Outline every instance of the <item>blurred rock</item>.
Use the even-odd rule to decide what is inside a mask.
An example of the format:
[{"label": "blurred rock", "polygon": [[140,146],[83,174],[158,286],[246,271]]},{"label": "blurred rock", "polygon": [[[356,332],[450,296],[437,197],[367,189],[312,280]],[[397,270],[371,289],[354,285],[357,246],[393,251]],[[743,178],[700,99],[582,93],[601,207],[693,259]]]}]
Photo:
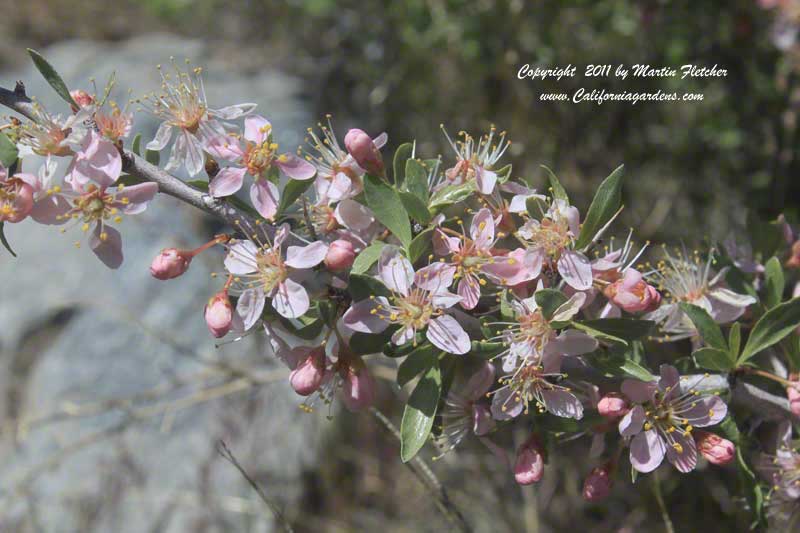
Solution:
[{"label": "blurred rock", "polygon": [[[300,415],[297,398],[286,382],[287,371],[268,356],[257,334],[216,350],[203,322],[202,305],[222,285],[209,274],[221,268],[221,251],[215,250],[198,257],[184,277],[164,283],[151,278],[148,269],[151,260],[164,246],[195,247],[214,234],[208,220],[172,198],[159,196],[143,215],[127,218],[122,227],[125,261],[118,271],[107,270],[84,244],[77,250],[72,242],[83,237],[78,227],[61,234],[57,229],[28,222],[6,227],[6,233],[19,258],[0,252],[0,276],[5,282],[0,298],[0,384],[0,530],[64,532],[113,531],[270,531],[274,518],[236,470],[216,453],[216,443],[221,437],[281,508],[296,506],[303,470],[313,464],[323,417]],[[206,93],[215,107],[256,100],[260,112],[272,120],[278,141],[288,148],[298,144],[311,119],[299,96],[299,81],[274,70],[249,75],[236,71],[199,41],[150,35],[113,45],[79,41],[65,42],[42,51],[71,87],[89,89],[93,77],[101,90],[112,71],[116,71],[115,98],[124,103],[130,89],[134,97],[158,88],[157,63],[167,68],[171,54],[180,65],[187,56],[194,65],[203,65]],[[150,411],[113,409],[105,413],[37,425],[13,435],[14,420],[29,420],[70,407],[149,393],[155,396],[144,403]],[[215,391],[221,398],[202,401],[201,387],[212,388],[231,380],[223,375],[211,375],[202,358],[258,369],[263,378],[276,384],[253,387],[241,382]],[[68,111],[32,67],[24,71],[1,74],[0,85],[9,86],[18,78],[51,112]],[[141,112],[133,129],[149,141],[158,124]],[[181,399],[174,410],[163,411],[158,405]]]}]

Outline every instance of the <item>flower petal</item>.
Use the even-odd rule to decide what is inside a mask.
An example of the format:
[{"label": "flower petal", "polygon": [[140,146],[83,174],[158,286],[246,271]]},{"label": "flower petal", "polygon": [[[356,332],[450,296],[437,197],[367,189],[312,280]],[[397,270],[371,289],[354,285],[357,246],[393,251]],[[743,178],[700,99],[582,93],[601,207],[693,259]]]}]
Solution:
[{"label": "flower petal", "polygon": [[483,208],[474,216],[471,224],[470,231],[471,237],[476,247],[482,251],[490,247],[494,240],[495,234],[495,226],[493,217],[491,212],[488,208]]},{"label": "flower petal", "polygon": [[218,198],[232,195],[241,189],[246,171],[244,167],[228,167],[220,170],[218,174],[213,178],[209,184],[209,192],[213,197]]},{"label": "flower petal", "polygon": [[618,425],[619,432],[624,437],[630,437],[639,433],[642,429],[646,417],[644,409],[641,405],[636,405],[623,416]]},{"label": "flower petal", "polygon": [[195,176],[204,170],[205,164],[205,159],[201,142],[197,137],[186,132],[180,137],[185,139],[186,151],[185,167],[190,176]]},{"label": "flower petal", "polygon": [[286,153],[281,155],[275,160],[275,164],[280,168],[283,173],[291,179],[304,181],[313,178],[316,173],[316,168],[309,162],[294,154]]},{"label": "flower petal", "polygon": [[224,107],[220,109],[210,110],[209,114],[224,120],[234,120],[246,115],[247,115],[256,109],[257,104],[253,103],[243,103]]},{"label": "flower petal", "polygon": [[265,295],[261,289],[246,289],[240,296],[237,303],[236,310],[237,314],[241,317],[243,324],[243,329],[248,330],[260,319],[265,303]]},{"label": "flower petal", "polygon": [[457,292],[461,299],[461,306],[465,309],[474,309],[478,304],[480,297],[480,286],[476,277],[471,274],[467,274],[458,282]]},{"label": "flower petal", "polygon": [[377,297],[379,298],[363,300],[352,305],[343,315],[342,322],[346,327],[354,331],[365,333],[379,333],[383,331],[388,327],[388,323],[383,319],[379,313],[372,313],[380,306],[388,306],[388,301],[383,297]]},{"label": "flower petal", "polygon": [[288,278],[278,285],[275,292],[272,296],[272,302],[273,306],[277,312],[286,318],[298,318],[307,312],[310,306],[310,303],[308,295],[304,287],[291,279]]},{"label": "flower petal", "polygon": [[508,387],[498,389],[492,397],[491,411],[492,415],[495,420],[508,420],[517,416],[523,412],[525,405],[522,401],[520,395],[513,391]]},{"label": "flower petal", "polygon": [[652,400],[653,395],[656,391],[657,387],[655,382],[646,382],[635,379],[627,379],[622,382],[621,388],[621,392],[633,402],[638,403],[643,403]]},{"label": "flower petal", "polygon": [[480,366],[476,373],[471,376],[464,387],[460,392],[468,399],[473,400],[478,400],[487,392],[494,382],[495,378],[495,366],[488,361]]},{"label": "flower petal", "polygon": [[146,150],[158,151],[162,150],[170,140],[172,136],[172,124],[166,121],[161,123],[153,140],[146,145]]},{"label": "flower petal", "polygon": [[644,473],[649,473],[656,469],[662,462],[666,451],[666,446],[663,440],[658,434],[656,430],[649,430],[637,434],[633,439],[630,445],[630,461],[632,466],[638,471]]},{"label": "flower petal", "polygon": [[297,246],[288,246],[285,264],[293,268],[300,269],[308,269],[317,265],[323,261],[328,251],[328,245],[321,241],[317,241],[303,247]]},{"label": "flower petal", "polygon": [[490,195],[494,190],[497,180],[497,174],[478,165],[475,165],[475,169],[476,173],[475,177],[478,190],[485,195]]},{"label": "flower petal", "polygon": [[158,190],[158,185],[151,182],[149,183],[143,183],[126,187],[121,191],[116,193],[115,204],[120,201],[123,212],[129,215],[138,214],[146,210],[148,204],[154,197]]},{"label": "flower petal", "polygon": [[429,322],[426,336],[435,346],[449,353],[460,355],[469,352],[471,345],[469,337],[460,324],[452,317],[448,315],[443,315]]},{"label": "flower petal", "polygon": [[598,341],[593,337],[583,332],[574,329],[570,329],[564,331],[557,337],[549,342],[546,347],[546,351],[563,355],[573,356],[586,354],[592,352],[598,348]]},{"label": "flower petal", "polygon": [[224,261],[224,265],[226,269],[230,274],[239,275],[245,275],[256,271],[257,267],[256,257],[258,248],[252,241],[247,240],[245,241],[239,241],[230,246],[229,251]]},{"label": "flower petal", "polygon": [[389,289],[405,296],[408,295],[414,278],[414,272],[412,264],[396,249],[390,246],[385,246],[380,257],[378,270],[380,278]]},{"label": "flower petal", "polygon": [[435,262],[422,268],[415,273],[414,282],[418,287],[434,292],[439,292],[451,286],[456,272],[456,267],[448,263],[442,262]]},{"label": "flower petal", "polygon": [[264,144],[272,130],[272,125],[267,119],[260,115],[251,115],[246,118],[244,122],[244,139],[258,145]]},{"label": "flower petal", "polygon": [[279,198],[279,192],[277,186],[272,182],[264,180],[259,180],[251,186],[250,193],[251,201],[260,215],[269,220],[273,219],[277,213]]},{"label": "flower petal", "polygon": [[674,431],[671,436],[677,446],[669,445],[666,448],[666,455],[668,460],[682,473],[687,473],[693,470],[697,463],[697,451],[695,441],[691,435],[685,435],[678,431]]},{"label": "flower petal", "polygon": [[587,290],[592,287],[592,274],[591,263],[585,255],[571,250],[567,250],[562,254],[557,263],[558,271],[564,279],[567,284],[580,291]]},{"label": "flower petal", "polygon": [[551,389],[542,392],[542,397],[547,411],[557,416],[567,418],[573,418],[579,420],[583,417],[583,407],[579,399],[571,393],[562,389]]},{"label": "flower petal", "polygon": [[[101,232],[101,225],[97,224],[93,233],[89,238],[89,244],[91,249],[100,260],[108,267],[112,269],[117,269],[123,263],[122,243],[120,233],[115,229],[106,225],[103,226]],[[105,234],[105,239],[101,238],[101,234]]]}]

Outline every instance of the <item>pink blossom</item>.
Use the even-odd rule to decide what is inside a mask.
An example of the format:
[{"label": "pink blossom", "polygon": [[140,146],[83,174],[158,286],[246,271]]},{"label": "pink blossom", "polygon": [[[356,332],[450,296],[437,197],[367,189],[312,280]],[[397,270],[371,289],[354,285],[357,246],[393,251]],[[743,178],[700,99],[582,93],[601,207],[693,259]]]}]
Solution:
[{"label": "pink blossom", "polygon": [[151,275],[157,279],[162,280],[169,280],[180,276],[187,271],[192,259],[192,255],[176,248],[165,248],[153,260],[150,267]]},{"label": "pink blossom", "polygon": [[[367,333],[380,333],[393,323],[401,326],[392,336],[392,342],[398,346],[413,341],[417,332],[426,328],[426,336],[429,341],[439,348],[449,353],[464,354],[468,352],[471,346],[469,337],[460,324],[450,315],[444,314],[444,310],[451,307],[460,301],[460,297],[445,290],[448,283],[444,279],[438,284],[430,285],[431,278],[428,274],[423,279],[418,271],[416,277],[410,262],[391,246],[386,246],[383,251],[378,266],[379,278],[392,294],[388,297],[374,296],[353,304],[343,317],[344,324],[352,330]],[[422,288],[423,283],[429,289]]]},{"label": "pink blossom", "polygon": [[796,374],[791,374],[789,377],[789,381],[793,383],[793,384],[786,387],[787,399],[788,397],[791,412],[796,416],[800,417],[800,377]]},{"label": "pink blossom", "polygon": [[209,191],[213,197],[228,197],[241,189],[245,175],[253,176],[254,182],[250,189],[250,198],[260,215],[268,219],[274,218],[277,213],[280,197],[277,185],[270,180],[268,174],[273,165],[291,179],[300,180],[312,179],[316,171],[313,165],[294,154],[288,153],[278,154],[278,145],[272,141],[272,127],[268,120],[258,115],[245,118],[245,130],[243,140],[229,135],[218,136],[210,140],[206,149],[215,157],[239,164],[221,169],[209,184]]},{"label": "pink blossom", "polygon": [[611,463],[602,466],[593,468],[585,480],[582,493],[584,500],[595,503],[600,502],[606,499],[610,493],[612,484],[611,475]]},{"label": "pink blossom", "polygon": [[124,215],[134,215],[143,212],[158,191],[157,184],[149,182],[126,187],[121,184],[112,188],[113,182],[106,174],[90,172],[99,182],[91,182],[80,173],[75,173],[70,189],[64,190],[60,186],[44,187],[41,179],[37,177],[37,198],[30,216],[39,223],[53,225],[65,224],[71,221],[81,226],[82,231],[87,232],[93,229],[89,237],[89,244],[92,251],[108,268],[117,269],[123,261],[121,234],[110,223],[120,224]]},{"label": "pink blossom", "polygon": [[771,484],[773,488],[772,497],[775,501],[776,506],[782,503],[800,500],[800,485],[798,481],[800,477],[800,453],[794,448],[792,440],[792,424],[788,420],[780,423],[777,429],[777,441],[774,445],[774,453],[761,453],[755,463],[756,468],[760,475]]},{"label": "pink blossom", "polygon": [[615,420],[625,415],[629,409],[629,405],[625,397],[618,393],[609,393],[602,397],[597,404],[597,409],[600,415],[609,420]]},{"label": "pink blossom", "polygon": [[26,219],[33,209],[35,188],[37,181],[35,177],[25,174],[20,174],[10,177],[8,175],[7,169],[0,164],[0,222],[5,222],[16,223]]},{"label": "pink blossom", "polygon": [[238,241],[229,246],[229,251],[224,262],[227,271],[238,278],[238,284],[242,291],[237,304],[236,312],[242,318],[244,329],[249,329],[259,320],[267,298],[271,299],[272,305],[278,313],[287,318],[297,318],[306,313],[310,305],[310,300],[305,288],[292,277],[323,262],[329,247],[323,242],[314,242],[304,246],[289,246],[284,257],[282,246],[289,233],[289,226],[285,224],[277,229],[273,240],[262,244],[250,240]]},{"label": "pink blossom", "polygon": [[446,182],[440,183],[439,187],[447,185],[459,185],[465,183],[474,182],[477,191],[484,195],[492,194],[498,181],[498,177],[495,171],[495,166],[511,143],[505,139],[506,135],[504,131],[496,137],[496,129],[492,127],[489,134],[483,136],[476,140],[464,131],[459,134],[460,140],[454,142],[442,127],[443,132],[458,158],[455,166],[445,171]]},{"label": "pink blossom", "polygon": [[227,287],[210,298],[205,308],[204,313],[205,320],[209,330],[215,338],[219,338],[223,337],[230,331],[233,320],[233,309],[228,294]]},{"label": "pink blossom", "polygon": [[790,251],[790,257],[786,260],[785,265],[787,268],[791,268],[795,269],[800,268],[800,240],[793,242]]},{"label": "pink blossom", "polygon": [[498,237],[495,232],[495,221],[489,209],[484,208],[474,215],[470,228],[470,237],[458,234],[453,235],[438,227],[435,235],[438,251],[451,256],[451,262],[438,262],[422,269],[417,273],[423,277],[422,287],[428,289],[445,281],[447,287],[457,279],[458,283],[457,293],[461,298],[460,305],[465,309],[472,309],[477,306],[481,295],[480,287],[486,284],[485,277],[495,283],[503,285],[515,285],[536,278],[541,272],[541,258],[521,248],[505,255],[497,255],[493,249]]},{"label": "pink blossom", "polygon": [[165,169],[170,172],[184,166],[190,175],[195,176],[204,170],[205,158],[203,151],[210,140],[227,135],[221,121],[230,121],[249,114],[255,109],[256,105],[251,103],[233,105],[218,109],[211,109],[207,102],[201,75],[202,69],[196,68],[186,73],[175,66],[173,72],[163,73],[159,67],[163,89],[160,94],[154,93],[137,101],[147,111],[162,121],[153,140],[145,146],[149,150],[159,151],[165,148],[173,137],[173,132],[177,129],[177,136]]},{"label": "pink blossom", "polygon": [[339,239],[332,242],[329,247],[328,252],[324,260],[325,266],[332,271],[340,271],[345,270],[351,267],[355,258],[355,254],[353,245],[350,241]]},{"label": "pink blossom", "polygon": [[730,441],[712,433],[698,430],[694,432],[694,439],[698,450],[710,463],[721,466],[731,463],[735,457],[735,445]]},{"label": "pink blossom", "polygon": [[673,256],[664,248],[665,257],[658,269],[648,275],[649,280],[665,293],[669,294],[669,300],[661,304],[658,309],[645,315],[644,319],[657,321],[670,340],[678,340],[696,335],[696,328],[692,322],[679,307],[679,302],[687,302],[705,309],[717,323],[723,324],[731,322],[739,318],[748,306],[756,302],[754,297],[737,293],[726,287],[724,281],[727,267],[716,273],[712,269],[713,253],[704,263],[690,256],[684,249]]},{"label": "pink blossom", "polygon": [[118,180],[122,170],[122,160],[118,149],[112,142],[91,129],[82,142],[79,150],[76,152],[65,179],[75,192],[83,192],[88,183],[93,182],[102,187],[112,186]]},{"label": "pink blossom", "polygon": [[346,135],[344,141],[346,148],[349,153],[359,166],[372,175],[379,176],[384,173],[384,166],[379,146],[385,144],[384,134],[380,135],[374,140],[362,130],[358,129],[350,129]]},{"label": "pink blossom", "polygon": [[707,394],[681,383],[678,371],[670,365],[661,365],[659,381],[624,380],[621,391],[636,405],[619,421],[619,431],[624,438],[632,438],[630,445],[630,460],[633,467],[640,472],[647,473],[657,469],[665,456],[679,471],[685,473],[694,469],[697,462],[697,449],[692,434],[693,428],[710,426],[719,423],[727,415],[727,406],[718,396]]},{"label": "pink blossom", "polygon": [[462,387],[452,387],[445,398],[442,416],[442,431],[435,441],[443,454],[453,449],[470,433],[480,437],[488,434],[496,427],[488,405],[482,402],[494,382],[495,376],[494,365],[490,362],[484,362]]},{"label": "pink blossom", "polygon": [[[318,203],[328,205],[355,196],[363,190],[363,184],[362,179],[364,171],[350,154],[340,146],[334,132],[329,118],[326,126],[321,125],[322,137],[318,136],[314,130],[309,128],[308,132],[310,140],[311,151],[307,153],[306,159],[314,165],[316,169],[315,187]],[[381,148],[385,143],[387,136],[383,134],[374,140],[376,147]]]},{"label": "pink blossom", "polygon": [[603,291],[604,295],[617,306],[629,313],[650,312],[659,306],[661,301],[661,295],[655,288],[647,283],[639,272],[632,268],[628,268],[625,272],[622,278],[607,286]]},{"label": "pink blossom", "polygon": [[532,434],[527,441],[522,444],[518,449],[514,466],[514,474],[516,482],[521,485],[529,485],[538,482],[542,479],[544,471],[544,449],[537,434]]},{"label": "pink blossom", "polygon": [[[79,108],[83,108],[92,105],[94,102],[94,98],[84,90],[77,89],[70,91],[70,95]],[[73,109],[74,113],[78,111],[78,109]]]},{"label": "pink blossom", "polygon": [[297,365],[292,371],[290,375],[290,383],[295,392],[302,396],[307,396],[317,391],[322,384],[326,374],[326,356],[323,348],[319,348],[310,351],[308,357]]},{"label": "pink blossom", "polygon": [[541,221],[534,219],[530,219],[518,230],[517,235],[525,244],[529,252],[534,253],[539,261],[555,267],[566,283],[576,290],[583,291],[592,288],[593,279],[591,263],[585,255],[573,248],[574,242],[579,234],[579,214],[576,208],[559,199],[555,199]]},{"label": "pink blossom", "polygon": [[376,385],[373,377],[367,368],[359,358],[352,361],[343,378],[342,393],[342,400],[349,411],[357,412],[372,406],[375,400],[375,391]]}]

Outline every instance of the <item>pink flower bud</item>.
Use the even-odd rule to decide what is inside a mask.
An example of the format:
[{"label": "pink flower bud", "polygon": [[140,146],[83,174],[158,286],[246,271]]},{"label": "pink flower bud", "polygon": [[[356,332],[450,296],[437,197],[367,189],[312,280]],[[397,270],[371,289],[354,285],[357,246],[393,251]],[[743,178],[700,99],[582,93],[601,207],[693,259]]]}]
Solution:
[{"label": "pink flower bud", "polygon": [[355,254],[352,243],[346,240],[340,239],[331,243],[328,249],[324,262],[326,267],[332,271],[339,271],[347,269],[351,267],[355,258]]},{"label": "pink flower bud", "polygon": [[789,380],[795,384],[787,387],[786,386],[786,391],[790,404],[790,411],[796,416],[800,416],[800,380],[796,374],[789,375]]},{"label": "pink flower bud", "polygon": [[0,218],[0,222],[5,222],[16,223],[25,219],[30,213],[33,207],[34,201],[34,190],[28,183],[16,178],[12,178],[6,181],[0,181]]},{"label": "pink flower bud", "polygon": [[315,350],[290,373],[290,384],[296,393],[302,396],[307,396],[318,390],[322,383],[325,373],[324,359],[325,355],[324,350],[319,351]]},{"label": "pink flower bud", "polygon": [[698,430],[694,430],[693,436],[699,452],[711,463],[717,465],[726,465],[733,461],[735,454],[735,445],[730,441],[715,434]]},{"label": "pink flower bud", "polygon": [[233,308],[228,296],[227,289],[223,290],[211,297],[205,308],[205,320],[209,330],[215,338],[220,338],[226,335],[230,330],[233,317]]},{"label": "pink flower bud", "polygon": [[358,129],[350,129],[345,137],[344,142],[348,152],[362,168],[372,175],[382,175],[384,170],[383,160],[379,150],[369,135],[362,130]]},{"label": "pink flower bud", "polygon": [[786,268],[800,268],[800,240],[793,242],[791,249],[791,254],[789,258],[785,263]]},{"label": "pink flower bud", "polygon": [[537,434],[532,434],[530,438],[518,448],[514,469],[514,473],[516,482],[521,485],[529,485],[540,481],[543,475],[544,467],[544,455],[543,448]]},{"label": "pink flower bud", "polygon": [[601,398],[597,405],[597,409],[600,415],[610,420],[614,420],[623,416],[628,412],[629,408],[628,402],[622,394],[616,393],[609,393]]},{"label": "pink flower bud", "polygon": [[345,372],[342,388],[342,399],[348,410],[356,412],[368,408],[374,403],[375,397],[375,383],[373,378],[364,364],[358,358]]},{"label": "pink flower bud", "polygon": [[610,463],[599,467],[594,467],[585,480],[582,494],[585,500],[591,502],[600,502],[608,497],[612,484],[610,473],[611,467]]},{"label": "pink flower bud", "polygon": [[648,312],[657,308],[661,302],[661,295],[655,288],[647,283],[639,272],[632,268],[625,270],[624,277],[605,287],[604,292],[605,296],[614,304],[627,312],[632,313]]},{"label": "pink flower bud", "polygon": [[[76,104],[81,108],[88,106],[94,103],[94,98],[86,92],[82,90],[71,90],[70,95]],[[78,109],[73,109],[74,113],[78,111]]]},{"label": "pink flower bud", "polygon": [[154,259],[151,264],[150,269],[151,275],[160,280],[169,280],[180,276],[188,270],[192,259],[191,255],[175,248],[165,248]]}]

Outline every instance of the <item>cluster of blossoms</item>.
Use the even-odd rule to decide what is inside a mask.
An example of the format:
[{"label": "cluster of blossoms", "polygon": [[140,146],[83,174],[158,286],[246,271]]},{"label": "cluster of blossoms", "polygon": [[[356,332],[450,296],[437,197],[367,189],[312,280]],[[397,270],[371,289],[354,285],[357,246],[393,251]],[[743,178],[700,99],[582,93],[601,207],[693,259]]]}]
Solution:
[{"label": "cluster of blossoms", "polygon": [[[137,101],[163,121],[147,150],[163,151],[174,138],[166,170],[184,169],[191,177],[206,173],[208,199],[241,210],[231,229],[193,250],[165,249],[151,262],[150,273],[160,281],[178,278],[189,269],[194,255],[219,247],[224,251],[217,280],[202,314],[213,338],[262,331],[274,353],[290,370],[288,381],[310,411],[317,398],[329,404],[339,397],[347,409],[358,411],[372,406],[381,390],[367,363],[382,354],[406,359],[403,386],[425,373],[456,367],[455,380],[420,378],[416,387],[434,387],[424,415],[436,421],[431,434],[416,435],[404,448],[418,450],[430,436],[444,454],[472,435],[489,448],[521,484],[537,483],[544,475],[553,437],[564,439],[593,436],[583,494],[592,503],[608,497],[624,456],[635,471],[647,474],[667,460],[681,474],[694,470],[701,459],[721,467],[734,461],[737,446],[719,424],[730,419],[725,390],[711,389],[712,378],[702,371],[708,350],[727,354],[708,328],[730,327],[730,351],[737,360],[743,327],[752,328],[753,315],[760,312],[762,281],[769,269],[728,249],[728,254],[662,250],[655,265],[643,260],[649,246],[636,247],[630,230],[621,246],[604,238],[621,210],[619,169],[606,179],[584,218],[553,175],[547,195],[538,192],[499,164],[509,144],[504,133],[446,136],[457,156],[454,162],[418,159],[414,143],[399,146],[391,175],[381,152],[389,139],[352,128],[340,144],[330,122],[308,131],[307,146],[293,153],[280,150],[270,122],[247,103],[212,110],[205,99],[200,70],[163,73],[161,91]],[[18,150],[17,162],[0,168],[0,222],[18,223],[29,217],[40,224],[77,224],[88,234],[90,249],[111,269],[122,263],[121,235],[115,227],[125,215],[141,213],[159,189],[155,183],[123,176],[124,160],[139,157],[124,148],[134,115],[95,95],[73,91],[71,114],[63,119],[36,105],[30,120],[10,124],[8,137]],[[507,427],[532,423],[541,429],[549,418],[571,419],[574,435],[534,430],[511,455],[498,443]],[[799,500],[795,454],[779,449],[773,473],[777,500]],[[785,389],[792,412],[800,416],[800,382],[772,375]],[[800,247],[786,224],[787,271],[800,266]],[[675,343],[672,358],[647,351],[654,341]],[[249,176],[251,208],[232,202]],[[736,375],[753,374],[752,365],[731,365],[723,369]],[[63,178],[57,179],[58,158],[68,160]],[[750,276],[747,286],[729,282]],[[648,370],[660,364],[658,377]]]}]

